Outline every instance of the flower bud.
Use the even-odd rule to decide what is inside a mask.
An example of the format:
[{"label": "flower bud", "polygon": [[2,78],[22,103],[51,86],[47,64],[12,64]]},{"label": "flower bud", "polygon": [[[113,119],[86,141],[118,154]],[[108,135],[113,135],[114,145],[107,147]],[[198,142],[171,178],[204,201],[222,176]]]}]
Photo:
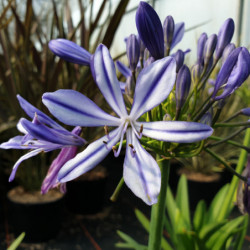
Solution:
[{"label": "flower bud", "polygon": [[[250,55],[247,49],[243,47],[239,47],[232,51],[221,68],[221,69],[218,74],[215,85],[214,92],[212,97],[215,100],[223,99],[228,96],[232,94],[237,88],[241,86],[242,83],[246,80],[249,75],[250,71]],[[224,84],[225,86],[221,95],[217,96],[216,95],[219,90]]]},{"label": "flower bud", "polygon": [[206,33],[202,33],[199,38],[198,40],[197,47],[197,63],[201,64],[203,63],[204,55],[204,50],[205,44],[208,38],[207,39],[207,35]]},{"label": "flower bud", "polygon": [[218,34],[218,39],[215,51],[215,58],[216,60],[220,58],[222,55],[224,49],[230,42],[234,33],[234,23],[233,19],[230,18],[226,20],[221,27]]},{"label": "flower bud", "polygon": [[222,63],[223,65],[225,61],[232,51],[236,48],[234,44],[232,43],[231,43],[227,45],[224,50],[222,56]]},{"label": "flower bud", "polygon": [[126,43],[126,47],[127,55],[131,71],[135,71],[136,68],[139,60],[140,53],[140,49],[138,41],[135,35],[133,34],[131,34],[128,38]]},{"label": "flower bud", "polygon": [[176,86],[176,90],[175,94],[176,100],[176,108],[179,109],[182,107],[189,93],[191,82],[191,75],[189,69],[186,65],[183,65],[180,69],[178,75],[177,74]]},{"label": "flower bud", "polygon": [[174,57],[176,61],[176,72],[178,73],[181,67],[183,66],[185,54],[184,53],[182,50],[178,50],[174,55]]},{"label": "flower bud", "polygon": [[184,35],[185,29],[185,23],[183,22],[181,22],[176,24],[175,25],[173,39],[171,45],[171,49],[173,49],[182,39]]},{"label": "flower bud", "polygon": [[83,48],[71,41],[64,39],[57,39],[55,40],[51,40],[48,45],[50,49],[54,54],[67,61],[78,64],[83,65],[85,65],[90,66],[91,54]]},{"label": "flower bud", "polygon": [[165,45],[166,45],[168,49],[169,47],[170,49],[171,45],[173,38],[174,34],[175,26],[174,20],[172,16],[167,16],[164,21],[163,26],[164,39]]},{"label": "flower bud", "polygon": [[140,60],[143,59],[144,55],[145,46],[141,39],[140,40],[140,36],[138,34],[137,39],[139,44],[140,50]]},{"label": "flower bud", "polygon": [[250,108],[245,108],[241,109],[241,114],[248,116],[250,116]]},{"label": "flower bud", "polygon": [[163,117],[163,121],[171,121],[172,119],[171,115],[169,114],[165,114]]},{"label": "flower bud", "polygon": [[203,70],[203,66],[202,68],[201,64],[196,64],[192,67],[191,71],[192,73],[191,75],[193,84],[194,83],[198,83],[199,80],[201,76]]},{"label": "flower bud", "polygon": [[205,44],[204,52],[203,57],[204,55],[204,64],[205,66],[209,64],[209,62],[212,57],[216,46],[217,40],[217,36],[218,35],[214,34],[210,36],[207,40]]},{"label": "flower bud", "polygon": [[212,125],[213,113],[213,109],[211,108],[210,107],[209,111],[208,111],[204,114],[200,120],[201,123],[211,126]]},{"label": "flower bud", "polygon": [[136,24],[138,32],[139,35],[145,46],[150,52],[150,53],[155,59],[159,59],[164,57],[164,41],[163,30],[162,25],[160,19],[155,11],[150,5],[145,2],[140,2],[139,6],[136,13]]}]

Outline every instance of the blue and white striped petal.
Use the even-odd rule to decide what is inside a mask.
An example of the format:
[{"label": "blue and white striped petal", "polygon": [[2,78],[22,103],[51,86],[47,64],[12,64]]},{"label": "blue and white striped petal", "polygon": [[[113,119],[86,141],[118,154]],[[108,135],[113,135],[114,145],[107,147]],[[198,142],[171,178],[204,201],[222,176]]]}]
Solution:
[{"label": "blue and white striped petal", "polygon": [[99,88],[106,100],[112,108],[116,113],[119,117],[127,116],[127,112],[123,98],[121,90],[119,86],[119,82],[116,75],[116,72],[114,63],[107,48],[102,44],[100,44],[97,48],[94,55],[93,64],[95,75],[96,84],[97,84]]},{"label": "blue and white striped petal", "polygon": [[[126,154],[124,164],[124,168],[123,172],[124,180],[127,185],[132,191],[135,195],[142,199],[146,204],[151,205],[156,203],[158,195],[160,191],[161,183],[161,173],[158,165],[154,158],[141,146],[134,132],[133,133],[130,127],[127,131],[127,139]],[[128,145],[133,145],[133,149]]]},{"label": "blue and white striped petal", "polygon": [[[88,98],[82,94],[76,91],[72,90],[59,90],[52,93],[45,93],[43,96],[43,102],[47,107],[52,114],[59,120],[64,123],[68,125],[77,126],[87,126],[91,127],[108,125],[106,126],[116,126],[120,124],[120,119],[116,117],[110,115],[105,112],[101,109],[92,101]],[[119,88],[119,83],[117,83],[117,87]],[[122,91],[119,89],[120,93]]]},{"label": "blue and white striped petal", "polygon": [[73,159],[68,161],[61,169],[59,172],[58,177],[59,182],[66,182],[74,179],[87,172],[99,164],[108,154],[112,149],[112,147],[119,141],[122,132],[123,126],[121,126],[110,132],[108,136],[106,135],[90,144],[84,151],[76,155]]},{"label": "blue and white striped petal", "polygon": [[30,118],[32,119],[37,115],[40,122],[48,125],[53,128],[55,128],[65,130],[65,129],[56,122],[53,120],[48,116],[38,109],[36,108],[23,98],[19,95],[17,95],[17,98],[21,107]]},{"label": "blue and white striped petal", "polygon": [[78,64],[83,65],[90,66],[91,54],[83,48],[73,42],[72,41],[60,38],[60,39],[51,40],[49,43],[49,47],[50,49],[54,54],[67,61]]},{"label": "blue and white striped petal", "polygon": [[167,98],[169,94],[172,90],[175,83],[176,75],[176,64],[175,60],[171,57],[167,57],[156,61],[148,66],[141,71],[138,77],[136,85],[134,99],[133,104],[131,110],[130,116],[132,119],[136,119],[146,112],[157,106]]},{"label": "blue and white striped petal", "polygon": [[119,72],[127,78],[131,76],[132,76],[132,71],[125,65],[121,62],[120,61],[116,61],[116,65]]},{"label": "blue and white striped petal", "polygon": [[174,142],[179,143],[190,143],[203,140],[210,136],[213,132],[213,130],[210,126],[200,123],[193,122],[175,121],[158,121],[156,122],[136,122],[135,126],[138,131],[140,130],[141,126],[143,126],[142,134],[145,136],[162,141]]},{"label": "blue and white striped petal", "polygon": [[30,135],[34,138],[40,140],[56,144],[74,146],[72,145],[79,146],[83,145],[87,142],[86,141],[80,137],[66,130],[60,130],[52,129],[46,126],[41,123],[37,123],[35,124],[31,122],[24,118],[23,117],[20,121],[20,122],[24,128],[28,133]]},{"label": "blue and white striped petal", "polygon": [[57,148],[55,148],[45,151],[45,149],[41,148],[37,148],[39,149],[33,150],[24,155],[20,158],[19,159],[15,164],[12,170],[11,174],[9,178],[9,182],[13,181],[13,180],[15,177],[16,172],[19,166],[23,161],[32,157],[42,152],[47,152],[55,149]]}]

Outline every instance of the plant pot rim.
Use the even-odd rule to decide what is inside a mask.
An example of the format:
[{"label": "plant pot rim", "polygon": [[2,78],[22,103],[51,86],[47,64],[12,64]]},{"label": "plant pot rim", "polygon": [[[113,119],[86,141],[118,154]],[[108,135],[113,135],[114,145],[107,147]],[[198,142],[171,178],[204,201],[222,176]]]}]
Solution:
[{"label": "plant pot rim", "polygon": [[22,186],[18,186],[13,188],[7,193],[7,199],[12,202],[15,203],[26,205],[47,204],[55,202],[64,198],[64,194],[59,191],[55,189],[51,190],[46,194],[41,194],[41,192],[39,191],[25,191],[23,187]]}]

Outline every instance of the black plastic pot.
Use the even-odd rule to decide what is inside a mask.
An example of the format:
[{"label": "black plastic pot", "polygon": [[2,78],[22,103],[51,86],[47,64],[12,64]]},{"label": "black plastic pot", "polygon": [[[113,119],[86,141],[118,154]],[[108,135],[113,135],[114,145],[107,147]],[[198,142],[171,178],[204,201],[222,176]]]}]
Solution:
[{"label": "black plastic pot", "polygon": [[12,230],[16,238],[20,233],[25,232],[26,234],[24,241],[27,242],[39,242],[46,241],[55,237],[59,231],[61,226],[62,216],[63,218],[64,201],[63,197],[49,202],[37,203],[20,203],[12,200],[7,195],[8,205],[8,220]]}]

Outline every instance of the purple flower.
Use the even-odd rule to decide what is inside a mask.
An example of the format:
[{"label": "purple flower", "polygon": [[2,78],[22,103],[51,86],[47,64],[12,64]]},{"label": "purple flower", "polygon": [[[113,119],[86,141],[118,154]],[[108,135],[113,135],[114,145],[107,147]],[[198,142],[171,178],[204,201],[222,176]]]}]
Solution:
[{"label": "purple flower", "polygon": [[164,21],[163,25],[164,39],[165,45],[169,48],[170,48],[173,40],[175,28],[175,25],[174,20],[172,16],[167,16]]},{"label": "purple flower", "polygon": [[[65,147],[61,149],[60,153],[58,155],[53,161],[44,180],[43,181],[41,189],[42,194],[43,194],[47,193],[50,189],[55,187],[59,185],[59,183],[57,179],[58,173],[64,164],[68,161],[75,157],[77,152],[77,146],[68,146],[70,147]],[[71,133],[79,136],[81,132],[81,128],[79,127],[75,127]],[[66,186],[64,182],[62,185],[61,183],[61,191],[64,192],[66,191]]]},{"label": "purple flower", "polygon": [[218,35],[214,34],[210,36],[206,41],[204,49],[204,56],[203,54],[204,58],[204,65],[208,65],[210,61],[212,58],[217,42],[217,36]]},{"label": "purple flower", "polygon": [[56,40],[51,40],[49,43],[49,47],[52,52],[56,55],[63,59],[72,63],[89,66],[90,64],[91,58],[91,54],[83,48],[71,41],[64,39],[54,39]]},{"label": "purple flower", "polygon": [[[138,32],[140,38],[143,42],[145,46],[149,51],[151,55],[155,60],[160,59],[164,57],[164,47],[169,48],[168,44],[171,39],[171,45],[170,49],[172,49],[182,40],[184,33],[185,24],[183,22],[175,24],[175,26],[171,17],[166,17],[163,28],[159,17],[155,11],[150,5],[145,2],[140,2],[139,6],[136,13],[136,24]],[[166,43],[164,46],[164,37],[165,36]],[[174,24],[174,29],[173,27]]]},{"label": "purple flower", "polygon": [[17,125],[18,130],[25,134],[22,136],[17,136],[12,138],[7,142],[1,144],[0,148],[5,149],[27,149],[31,150],[26,154],[21,157],[15,164],[9,179],[10,182],[14,179],[17,169],[21,162],[38,154],[42,152],[47,152],[66,147],[73,146],[80,146],[85,145],[86,141],[74,133],[69,132],[58,124],[45,114],[33,106],[20,96],[18,95],[17,97],[21,106],[26,113],[29,117],[33,118],[32,123],[24,118],[21,118]]},{"label": "purple flower", "polygon": [[156,59],[159,59],[164,57],[164,41],[163,30],[161,22],[159,17],[155,11],[150,5],[145,2],[140,2],[139,6],[136,13],[136,24],[139,35],[145,46],[149,51],[152,56]]},{"label": "purple flower", "polygon": [[126,47],[127,55],[129,63],[130,69],[133,71],[135,71],[136,68],[139,60],[140,54],[140,47],[137,39],[135,35],[133,34],[131,34],[128,38],[126,43]]},{"label": "purple flower", "polygon": [[221,27],[218,34],[218,40],[215,51],[215,59],[218,60],[222,55],[224,49],[230,42],[233,36],[234,32],[234,23],[233,19],[230,18],[226,20]]},{"label": "purple flower", "polygon": [[[232,94],[248,77],[250,72],[250,57],[249,53],[247,49],[243,47],[239,47],[232,51],[229,55],[224,63],[221,68],[216,79],[215,86],[212,98],[215,100],[223,99],[228,96]],[[222,94],[218,95],[217,96],[218,91],[222,88],[223,89]]]},{"label": "purple flower", "polygon": [[[138,76],[135,91],[133,103],[129,114],[128,114],[116,75],[115,66],[107,48],[103,45],[99,45],[93,57],[93,65],[96,78],[96,82],[103,95],[118,117],[112,116],[106,113],[88,98],[78,92],[71,90],[59,90],[53,93],[45,93],[43,97],[43,102],[49,109],[52,114],[64,123],[69,125],[90,126],[108,126],[117,127],[101,138],[90,144],[86,149],[64,165],[59,172],[58,178],[60,182],[66,182],[78,177],[94,167],[107,156],[109,152],[113,149],[115,156],[118,156],[120,152],[125,133],[127,142],[123,176],[126,184],[133,192],[145,202],[150,205],[156,203],[160,189],[161,181],[161,174],[158,165],[154,159],[141,145],[138,139],[143,135],[159,140],[182,143],[199,141],[204,139],[211,135],[213,130],[208,126],[203,124],[191,122],[169,122],[165,121],[149,122],[137,121],[146,112],[157,106],[166,99],[172,90],[175,83],[176,73],[175,61],[171,56],[154,62],[142,70]],[[120,141],[119,148],[114,146]]]},{"label": "purple flower", "polygon": [[176,85],[176,90],[175,94],[176,98],[176,106],[177,110],[181,109],[181,108],[186,100],[187,96],[188,96],[191,84],[191,75],[189,69],[186,65],[183,65],[180,69],[177,76]]},{"label": "purple flower", "polygon": [[224,64],[224,63],[227,58],[231,53],[234,49],[235,50],[236,47],[235,46],[233,43],[231,43],[227,45],[223,51],[222,58],[222,62],[220,63]]},{"label": "purple flower", "polygon": [[199,38],[198,40],[197,47],[197,63],[203,65],[204,65],[204,49],[206,42],[208,38],[206,33],[202,33]]}]

